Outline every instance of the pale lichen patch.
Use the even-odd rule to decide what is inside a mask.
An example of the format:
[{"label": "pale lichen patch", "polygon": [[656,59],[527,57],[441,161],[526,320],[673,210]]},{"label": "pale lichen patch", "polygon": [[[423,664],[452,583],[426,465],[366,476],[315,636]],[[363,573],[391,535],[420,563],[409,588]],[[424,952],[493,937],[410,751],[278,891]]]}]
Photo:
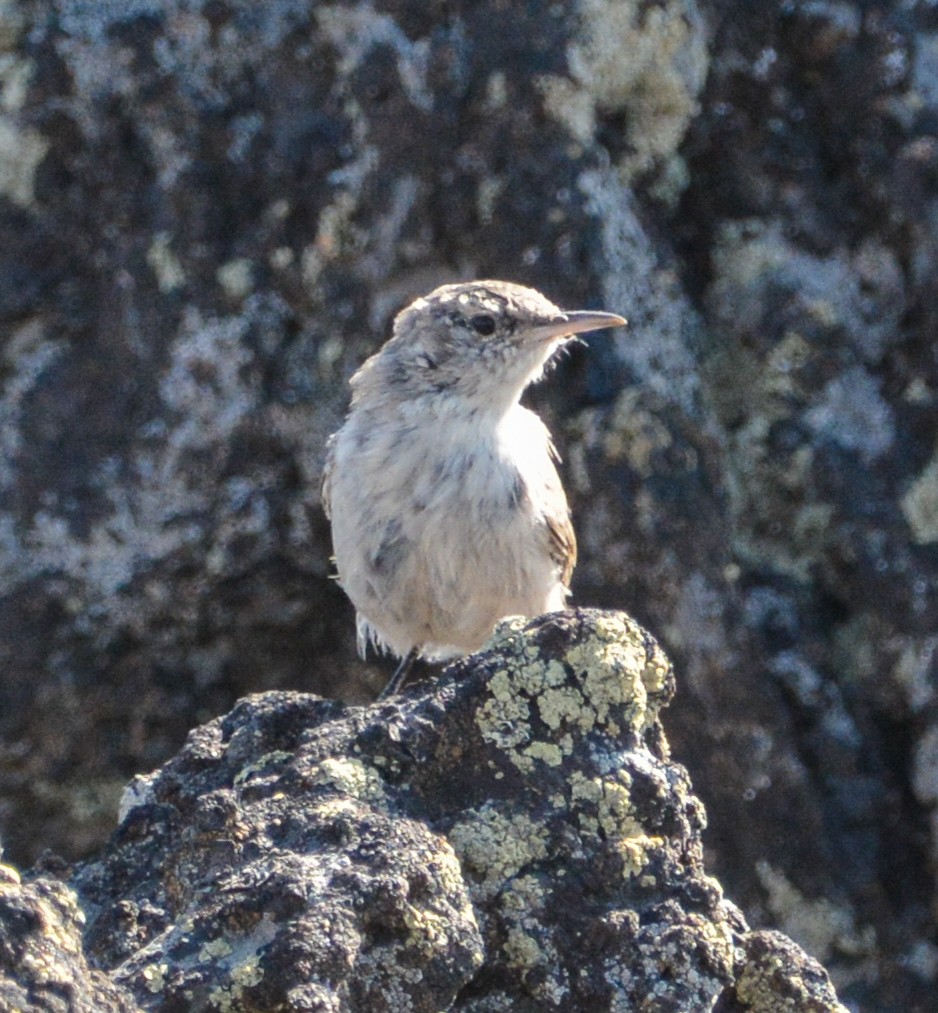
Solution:
[{"label": "pale lichen patch", "polygon": [[484,738],[504,750],[509,751],[518,746],[529,741],[531,737],[530,722],[530,707],[528,701],[516,693],[508,673],[503,670],[495,674],[490,681],[488,687],[490,698],[480,709],[477,715],[477,722]]},{"label": "pale lichen patch", "polygon": [[662,837],[639,834],[635,836],[623,838],[617,841],[617,849],[622,860],[622,873],[625,878],[631,878],[642,872],[648,864],[652,852],[661,848],[665,842]]},{"label": "pale lichen patch", "polygon": [[432,863],[432,869],[437,879],[449,896],[456,896],[461,892],[464,881],[462,870],[458,859],[449,842],[443,838],[439,838],[437,851]]},{"label": "pale lichen patch", "polygon": [[631,778],[627,771],[620,769],[604,777],[588,778],[578,772],[570,780],[571,805],[581,832],[592,835],[601,834],[607,840],[624,842],[623,847],[631,848],[630,855],[638,854],[629,842],[646,842],[650,840],[637,816],[630,792]]},{"label": "pale lichen patch", "polygon": [[[36,170],[48,151],[49,143],[36,129],[23,125],[18,115],[25,102],[28,86],[34,67],[33,62],[21,59],[12,52],[6,52],[3,38],[6,33],[11,51],[20,28],[11,14],[3,10],[0,4],[0,193],[21,206],[29,207],[35,199],[34,184]],[[7,30],[4,34],[5,21]]]},{"label": "pale lichen patch", "polygon": [[522,633],[529,621],[528,617],[517,615],[502,618],[496,625],[491,636],[484,646],[483,651],[508,649],[514,652],[523,649],[523,640],[520,645],[518,635]]},{"label": "pale lichen patch", "polygon": [[146,255],[147,262],[153,271],[160,291],[164,293],[170,292],[182,286],[185,281],[185,273],[180,261],[172,249],[172,237],[166,232],[158,232],[154,236]]},{"label": "pale lichen patch", "polygon": [[597,819],[599,825],[607,837],[613,838],[630,836],[641,832],[641,826],[634,817],[634,809],[629,788],[630,779],[626,771],[619,771],[614,779],[612,776],[600,780],[601,793],[597,806]]},{"label": "pale lichen patch", "polygon": [[223,938],[216,938],[208,941],[202,946],[197,957],[200,961],[207,962],[214,961],[220,958],[229,956],[232,952],[232,946]]},{"label": "pale lichen patch", "polygon": [[544,878],[534,875],[521,875],[514,878],[504,892],[501,899],[501,908],[507,915],[515,917],[531,917],[533,912],[543,907],[547,897]]},{"label": "pale lichen patch", "polygon": [[564,753],[560,745],[551,742],[539,740],[531,743],[523,751],[524,756],[530,757],[531,759],[544,761],[548,766],[557,767],[563,762]]},{"label": "pale lichen patch", "polygon": [[165,984],[165,976],[169,969],[169,964],[165,963],[152,964],[144,967],[141,973],[143,979],[144,987],[150,992],[154,994],[161,992]]},{"label": "pale lichen patch", "polygon": [[583,673],[583,691],[588,704],[594,711],[598,722],[603,723],[608,719],[611,708],[627,705],[630,726],[639,731],[646,722],[647,693],[642,678],[646,663],[646,650],[635,625],[625,619],[612,616],[603,616],[596,619],[594,635],[571,648],[567,656],[569,664]]},{"label": "pale lichen patch", "polygon": [[284,764],[293,758],[294,754],[281,750],[264,754],[252,762],[244,765],[235,776],[233,783],[236,788],[261,774],[268,774],[275,768]]},{"label": "pale lichen patch", "polygon": [[626,154],[618,167],[628,181],[656,166],[663,168],[659,188],[662,199],[674,200],[688,179],[677,149],[697,108],[697,97],[705,81],[709,61],[697,6],[684,0],[669,0],[649,6],[636,0],[580,0],[582,31],[567,52],[571,77],[548,75],[536,81],[543,95],[546,111],[583,144],[593,139],[601,116],[625,111]]},{"label": "pale lichen patch", "polygon": [[509,929],[504,947],[504,952],[510,966],[523,970],[530,969],[547,960],[536,938],[516,926]]},{"label": "pale lichen patch", "polygon": [[[505,667],[493,674],[488,683],[489,699],[479,708],[476,719],[483,738],[505,750],[511,762],[524,773],[530,773],[538,760],[555,767],[574,750],[577,737],[600,726],[612,737],[621,734],[619,714],[635,732],[640,732],[652,722],[658,707],[648,707],[648,690],[660,691],[664,686],[670,666],[661,651],[651,652],[639,628],[625,616],[596,615],[589,635],[569,648],[564,659],[539,660],[536,646],[525,641],[520,620],[502,624],[491,644],[509,657]],[[535,714],[552,732],[563,732],[556,740],[536,738],[531,722]]]},{"label": "pale lichen patch", "polygon": [[918,544],[929,544],[938,542],[938,451],[899,501],[902,511],[911,531],[913,540]]},{"label": "pale lichen patch", "polygon": [[500,890],[506,881],[532,862],[544,859],[547,855],[547,832],[544,827],[522,815],[508,816],[490,807],[475,811],[466,819],[454,825],[449,834],[450,843],[464,866],[482,877],[482,882],[474,889],[484,897],[492,896]]},{"label": "pale lichen patch", "polygon": [[642,682],[648,694],[655,695],[662,693],[665,688],[671,668],[670,663],[662,650],[655,643],[653,651],[647,659],[641,675]]},{"label": "pale lichen patch", "polygon": [[[785,962],[782,954],[765,962],[746,962],[735,983],[735,993],[743,1008],[761,1013],[800,1013],[805,1009],[821,1009],[808,981],[796,974],[784,974]],[[823,1009],[830,1009],[831,1013],[848,1013],[847,1007],[837,1004]],[[784,975],[785,991],[780,995],[778,980],[780,972]]]},{"label": "pale lichen patch", "polygon": [[219,284],[228,296],[234,299],[243,299],[250,293],[253,283],[253,267],[251,261],[246,258],[235,258],[220,266],[216,272],[216,278]]},{"label": "pale lichen patch", "polygon": [[602,796],[602,778],[587,778],[580,770],[575,770],[571,775],[569,782],[571,793],[571,798],[574,804],[585,801],[594,803],[598,803]]},{"label": "pale lichen patch", "polygon": [[403,913],[403,921],[408,930],[409,941],[420,949],[430,952],[438,948],[440,944],[446,941],[448,937],[448,919],[425,907],[418,907],[412,904],[407,904]]},{"label": "pale lichen patch", "polygon": [[537,968],[538,974],[526,981],[534,996],[549,1001],[549,1008],[566,1008],[563,1003],[569,992],[561,958],[552,940],[551,930],[545,923],[544,914],[554,876],[528,874],[516,876],[508,883],[499,898],[500,913],[507,930],[502,948],[505,962],[523,975]]},{"label": "pale lichen patch", "polygon": [[312,784],[330,786],[358,800],[370,802],[385,800],[384,784],[378,772],[358,759],[342,757],[324,759],[311,770],[308,776]]},{"label": "pale lichen patch", "polygon": [[592,715],[585,711],[583,696],[576,687],[564,686],[559,688],[551,687],[545,690],[536,700],[536,704],[540,718],[551,729],[557,730],[564,721],[576,722],[587,729],[592,726]]},{"label": "pale lichen patch", "polygon": [[242,999],[243,994],[246,989],[258,984],[264,979],[263,971],[260,966],[260,957],[255,954],[231,969],[229,981],[226,985],[212,989],[209,995],[210,1000],[218,1010],[225,1012],[243,1008]]}]

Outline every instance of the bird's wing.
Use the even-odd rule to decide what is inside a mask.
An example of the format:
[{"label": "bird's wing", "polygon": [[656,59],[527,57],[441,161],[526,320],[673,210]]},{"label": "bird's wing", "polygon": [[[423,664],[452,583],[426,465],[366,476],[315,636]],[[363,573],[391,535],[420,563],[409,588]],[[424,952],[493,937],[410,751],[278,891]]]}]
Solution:
[{"label": "bird's wing", "polygon": [[577,559],[577,548],[576,539],[569,512],[565,509],[560,515],[545,517],[549,533],[551,558],[561,571],[561,582],[568,588]]},{"label": "bird's wing", "polygon": [[326,441],[327,452],[320,485],[320,497],[322,506],[327,519],[331,520],[331,480],[333,471],[335,454],[335,433]]},{"label": "bird's wing", "polygon": [[[551,476],[548,481],[551,502],[556,505],[554,512],[547,514],[544,519],[548,529],[549,541],[549,550],[552,560],[561,571],[561,581],[568,589],[577,559],[577,544],[569,509],[561,481],[555,467],[550,467]],[[547,450],[552,463],[560,463],[560,456],[545,428],[544,432],[547,439]]]}]

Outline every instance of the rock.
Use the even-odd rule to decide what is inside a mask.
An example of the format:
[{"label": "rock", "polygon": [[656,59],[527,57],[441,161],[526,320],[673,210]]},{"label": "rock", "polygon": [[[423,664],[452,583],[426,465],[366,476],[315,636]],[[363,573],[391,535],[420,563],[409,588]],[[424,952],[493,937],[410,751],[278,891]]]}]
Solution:
[{"label": "rock", "polygon": [[89,966],[82,948],[83,913],[78,905],[74,892],[55,880],[43,876],[24,883],[13,867],[0,865],[0,1009],[12,1013],[135,1013],[140,1009],[127,990],[109,980],[105,974]]},{"label": "rock", "polygon": [[823,968],[781,933],[770,931],[756,931],[748,933],[744,942],[745,960],[737,974],[735,997],[741,1010],[766,1013],[822,1013],[833,1008],[846,1009],[836,1005],[832,1007],[832,993],[829,976]]},{"label": "rock", "polygon": [[685,1011],[711,1009],[843,1011],[823,969],[779,933],[753,933],[702,864],[704,813],[684,769],[672,761],[658,715],[675,690],[672,669],[654,639],[621,612],[577,611],[530,622],[514,620],[502,625],[489,649],[383,705],[355,709],[299,693],[273,692],[246,697],[231,713],[194,730],[176,758],[132,788],[121,824],[101,858],[79,869],[71,881],[89,915],[86,947],[91,958],[148,1010],[448,1010]]}]

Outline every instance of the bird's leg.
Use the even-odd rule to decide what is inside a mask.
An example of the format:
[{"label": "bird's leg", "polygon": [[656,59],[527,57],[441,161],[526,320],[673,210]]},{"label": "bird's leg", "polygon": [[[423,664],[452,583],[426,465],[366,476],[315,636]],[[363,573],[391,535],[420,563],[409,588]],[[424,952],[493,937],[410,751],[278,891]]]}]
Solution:
[{"label": "bird's leg", "polygon": [[402,658],[387,684],[377,697],[378,701],[386,699],[394,695],[401,689],[409,674],[413,664],[418,655],[418,648],[415,646]]}]

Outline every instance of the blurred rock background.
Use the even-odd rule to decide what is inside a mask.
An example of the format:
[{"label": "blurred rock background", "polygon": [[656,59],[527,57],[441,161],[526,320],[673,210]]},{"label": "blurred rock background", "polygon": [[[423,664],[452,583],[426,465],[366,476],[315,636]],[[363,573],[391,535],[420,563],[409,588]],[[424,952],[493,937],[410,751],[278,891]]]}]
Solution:
[{"label": "blurred rock background", "polygon": [[384,339],[401,304],[442,282],[488,275],[532,284],[563,305],[623,312],[632,328],[575,350],[531,399],[557,433],[581,545],[575,601],[626,609],[658,636],[678,667],[678,697],[663,723],[709,812],[708,864],[754,924],[781,927],[828,966],[846,1003],[865,1010],[931,1010],[938,972],[938,12],[932,0],[749,2],[741,0],[394,0],[324,4],[305,0],[0,0],[0,831],[7,859],[26,865],[47,847],[71,859],[91,854],[111,830],[121,784],[172,755],[190,727],[224,711],[245,691],[286,686],[362,702],[385,680],[388,665],[355,658],[351,607],[329,577],[329,540],[317,493],[325,437],[341,421],[349,373]]}]

